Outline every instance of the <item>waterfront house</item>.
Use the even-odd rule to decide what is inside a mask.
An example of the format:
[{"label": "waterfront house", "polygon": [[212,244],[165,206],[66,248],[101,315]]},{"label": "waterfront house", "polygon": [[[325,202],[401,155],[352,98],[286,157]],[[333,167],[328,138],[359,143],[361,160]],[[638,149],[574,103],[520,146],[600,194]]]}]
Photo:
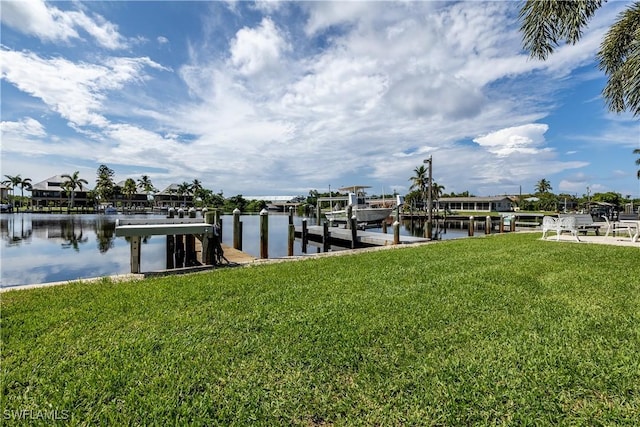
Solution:
[{"label": "waterfront house", "polygon": [[175,183],[170,185],[161,192],[155,194],[154,199],[155,206],[161,208],[166,208],[171,207],[175,208],[184,207],[189,207],[193,206],[193,197],[190,195],[185,196],[179,193],[178,188],[179,190],[180,185]]},{"label": "waterfront house", "polygon": [[125,185],[125,180],[122,180],[115,185],[119,188],[115,195],[116,205],[131,207],[136,208],[142,208],[148,205],[149,201],[146,193],[142,192],[136,187],[136,192],[132,195],[130,201],[128,196],[122,192]]},{"label": "waterfront house", "polygon": [[451,211],[480,212],[507,212],[513,210],[513,202],[509,196],[490,196],[488,197],[442,197],[437,202],[438,209],[442,210]]},{"label": "waterfront house", "polygon": [[[32,196],[32,202],[34,209],[50,206],[67,206],[70,196],[69,192],[62,188],[66,179],[60,175],[56,175],[33,185],[31,190]],[[81,190],[75,189],[74,201],[75,207],[93,207],[94,203],[93,197],[91,197],[91,190],[85,187]]]}]

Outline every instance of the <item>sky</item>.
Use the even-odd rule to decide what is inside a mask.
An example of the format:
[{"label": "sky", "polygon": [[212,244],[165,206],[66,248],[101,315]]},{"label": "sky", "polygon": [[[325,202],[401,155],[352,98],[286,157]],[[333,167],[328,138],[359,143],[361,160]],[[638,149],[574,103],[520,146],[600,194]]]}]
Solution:
[{"label": "sky", "polygon": [[156,188],[198,179],[208,188],[225,196],[300,195],[352,185],[370,185],[369,193],[408,193],[414,171],[432,156],[433,178],[447,193],[468,191],[478,196],[532,193],[541,178],[551,182],[552,192],[579,196],[611,191],[640,198],[633,148],[640,148],[640,121],[628,113],[610,114],[600,94],[607,80],[594,59],[607,28],[631,2],[611,1],[598,10],[577,45],[561,45],[547,61],[533,60],[523,51],[518,16],[519,2],[352,1],[328,2],[162,1],[60,2],[1,1],[1,176],[18,174],[37,183],[52,176],[77,172],[94,187],[98,165],[105,164],[115,171],[115,182],[148,174]]}]

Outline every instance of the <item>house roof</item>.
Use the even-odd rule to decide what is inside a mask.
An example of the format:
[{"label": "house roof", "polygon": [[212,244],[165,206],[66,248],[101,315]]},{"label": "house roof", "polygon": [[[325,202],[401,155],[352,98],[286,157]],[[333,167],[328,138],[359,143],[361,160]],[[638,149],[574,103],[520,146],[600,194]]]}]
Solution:
[{"label": "house roof", "polygon": [[[122,180],[115,184],[115,185],[121,188],[124,188],[126,180]],[[140,189],[139,188],[136,183],[136,193],[134,194],[146,195],[146,193]]]},{"label": "house roof", "polygon": [[178,189],[180,185],[181,184],[172,183],[174,184],[171,184],[166,188],[162,191],[156,194],[157,195],[173,195],[177,194]]},{"label": "house roof", "polygon": [[[58,191],[62,191],[61,184],[67,180],[60,175],[56,175],[38,183],[32,185],[32,190]],[[92,189],[83,183],[82,191],[89,191]]]}]

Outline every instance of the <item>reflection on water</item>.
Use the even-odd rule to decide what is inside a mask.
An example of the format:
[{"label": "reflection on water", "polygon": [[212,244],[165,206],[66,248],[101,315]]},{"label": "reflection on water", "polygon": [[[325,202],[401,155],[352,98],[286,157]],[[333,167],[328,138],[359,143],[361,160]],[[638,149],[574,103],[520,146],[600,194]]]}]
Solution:
[{"label": "reflection on water", "polygon": [[[129,273],[130,269],[129,260],[129,243],[123,238],[115,238],[115,216],[89,214],[79,215],[53,214],[1,214],[0,219],[0,286],[4,287],[25,284],[32,284]],[[142,265],[143,271],[164,269],[164,241],[159,236],[143,238],[143,251]]]},{"label": "reflection on water", "polygon": [[[33,284],[130,273],[130,249],[128,239],[115,236],[115,223],[118,216],[90,214],[71,215],[61,214],[0,214],[0,286],[5,287],[27,284]],[[163,270],[167,267],[166,236],[152,236],[142,238],[141,261],[141,271]],[[274,258],[287,256],[288,216],[281,214],[269,214],[269,257]],[[243,224],[243,251],[259,258],[259,215],[243,215],[241,219]],[[233,246],[233,216],[223,214],[223,243]],[[401,235],[423,235],[423,224],[406,222],[401,228]],[[463,237],[465,232],[449,229],[441,238]],[[294,255],[302,255],[301,243],[297,240],[294,247]],[[302,224],[303,217],[294,217],[294,225]],[[315,218],[307,218],[308,225],[315,225]],[[311,248],[308,253],[317,253],[320,248]],[[134,218],[146,218],[143,214]],[[394,232],[389,226],[388,233]]]}]

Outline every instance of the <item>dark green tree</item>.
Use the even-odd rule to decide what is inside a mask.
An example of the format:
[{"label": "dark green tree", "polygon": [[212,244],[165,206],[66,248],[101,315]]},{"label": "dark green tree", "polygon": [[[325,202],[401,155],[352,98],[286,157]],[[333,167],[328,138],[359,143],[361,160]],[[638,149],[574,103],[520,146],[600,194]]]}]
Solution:
[{"label": "dark green tree", "polygon": [[137,190],[137,186],[135,181],[131,178],[127,178],[122,188],[123,195],[124,194],[127,198],[129,207],[131,207],[131,201],[134,194],[136,194]]},{"label": "dark green tree", "polygon": [[183,205],[186,206],[186,197],[193,194],[192,186],[193,185],[185,181],[181,184],[178,187],[177,191],[179,195],[183,196]]},{"label": "dark green tree", "polygon": [[[634,2],[630,7],[621,13],[605,35],[597,55],[600,69],[609,77],[602,94],[610,111],[618,112],[629,111],[635,116],[640,114],[640,2]],[[582,31],[599,8],[604,4],[603,0],[562,1],[558,0],[528,0],[523,3],[520,13],[523,46],[532,57],[544,60],[558,47],[561,40],[574,45],[582,36]]]},{"label": "dark green tree", "polygon": [[74,208],[75,195],[76,189],[83,191],[83,184],[88,186],[88,181],[84,179],[79,177],[79,171],[76,171],[71,174],[64,174],[60,176],[66,180],[63,183],[64,186],[70,194],[70,208]]},{"label": "dark green tree", "polygon": [[427,199],[426,193],[428,189],[429,183],[428,170],[423,164],[413,170],[414,174],[415,175],[408,179],[411,181],[410,191],[415,189],[419,191],[421,195],[423,201]]},{"label": "dark green tree", "polygon": [[535,189],[538,194],[548,193],[552,188],[551,183],[547,180],[543,178],[544,179],[542,179],[536,183]]},{"label": "dark green tree", "polygon": [[113,178],[115,173],[114,171],[107,166],[103,164],[98,167],[97,172],[97,176],[96,183],[95,192],[98,198],[102,202],[107,202],[114,197],[116,192],[115,189],[116,186]]},{"label": "dark green tree", "polygon": [[151,180],[148,175],[142,175],[142,176],[139,180],[138,178],[137,184],[138,188],[142,190],[147,196],[147,201],[149,201],[149,195],[155,193],[159,190],[152,184]]}]

